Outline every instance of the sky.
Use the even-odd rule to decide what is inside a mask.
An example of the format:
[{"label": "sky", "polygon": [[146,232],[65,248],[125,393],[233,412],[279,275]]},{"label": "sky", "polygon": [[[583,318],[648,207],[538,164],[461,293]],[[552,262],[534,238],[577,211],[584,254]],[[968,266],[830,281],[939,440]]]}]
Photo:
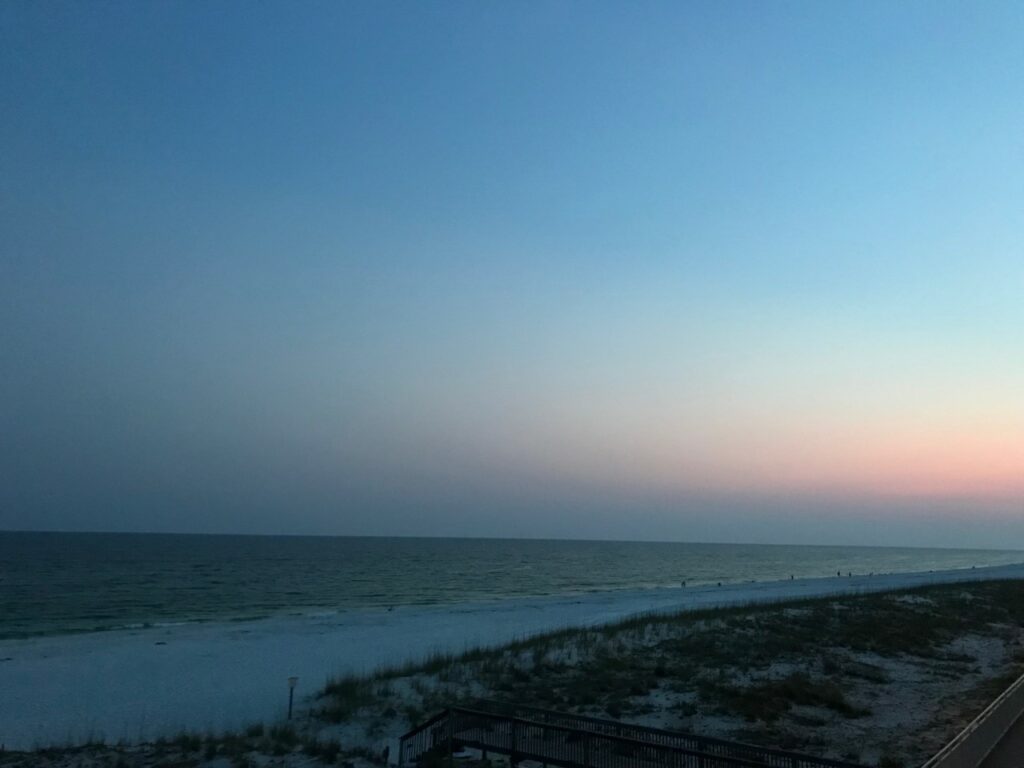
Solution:
[{"label": "sky", "polygon": [[1024,548],[1024,5],[1013,2],[304,2],[6,2],[0,17],[0,529],[544,537]]}]

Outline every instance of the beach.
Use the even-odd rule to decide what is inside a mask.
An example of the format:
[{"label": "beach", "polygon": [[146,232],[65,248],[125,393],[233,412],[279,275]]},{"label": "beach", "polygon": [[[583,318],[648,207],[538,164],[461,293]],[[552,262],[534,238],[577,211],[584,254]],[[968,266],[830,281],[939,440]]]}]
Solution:
[{"label": "beach", "polygon": [[413,661],[439,651],[457,652],[480,645],[492,646],[563,627],[599,625],[638,614],[882,591],[951,582],[1024,578],[1024,564],[959,570],[871,575],[608,592],[560,597],[525,598],[444,606],[365,610],[253,621],[196,623],[75,635],[57,635],[0,642],[0,725],[0,740],[9,750],[75,744],[90,740],[138,742],[185,731],[219,731],[284,717],[288,703],[287,677],[298,676],[297,711],[301,717],[305,698],[319,692],[330,677]]}]

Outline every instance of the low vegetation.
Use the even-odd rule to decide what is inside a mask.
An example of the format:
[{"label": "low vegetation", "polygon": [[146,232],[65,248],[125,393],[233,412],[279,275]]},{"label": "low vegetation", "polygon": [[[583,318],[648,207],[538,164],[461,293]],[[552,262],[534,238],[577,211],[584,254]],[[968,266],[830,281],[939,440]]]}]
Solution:
[{"label": "low vegetation", "polygon": [[1024,582],[992,581],[873,594],[638,617],[606,626],[565,630],[526,639],[498,648],[435,655],[420,662],[332,680],[292,724],[254,725],[235,733],[212,735],[187,733],[146,745],[115,747],[93,744],[73,749],[0,754],[1,768],[40,766],[44,768],[155,766],[198,768],[328,765],[360,768],[383,762],[383,749],[411,726],[446,707],[492,699],[693,732],[892,768],[921,764],[1024,670]]},{"label": "low vegetation", "polygon": [[928,587],[907,591],[639,617],[597,628],[566,630],[528,639],[495,650],[475,649],[456,655],[438,654],[420,663],[380,670],[371,676],[338,678],[327,686],[313,708],[316,715],[350,738],[371,741],[400,731],[446,706],[487,698],[702,733],[863,762],[912,765],[922,761],[980,710],[998,687],[1021,672],[1024,585],[1014,580]]}]

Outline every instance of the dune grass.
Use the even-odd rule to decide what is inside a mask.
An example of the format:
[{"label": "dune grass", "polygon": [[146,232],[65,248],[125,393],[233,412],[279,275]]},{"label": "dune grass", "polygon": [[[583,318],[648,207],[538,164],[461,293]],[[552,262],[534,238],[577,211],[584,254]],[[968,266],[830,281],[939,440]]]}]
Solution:
[{"label": "dune grass", "polygon": [[[821,751],[827,746],[814,742],[814,732],[834,722],[867,720],[892,683],[886,660],[910,663],[951,682],[979,672],[977,658],[950,645],[964,636],[1000,638],[1012,644],[1024,622],[1024,584],[1016,580],[937,585],[856,596],[850,595],[636,616],[599,627],[565,629],[515,641],[502,647],[469,649],[460,654],[437,653],[424,660],[332,680],[320,694],[320,713],[328,722],[369,721],[377,733],[410,726],[450,705],[470,704],[481,697],[615,719],[641,719],[655,709],[669,707],[683,730],[692,716],[722,716],[747,724],[744,737],[790,748],[803,746]],[[1018,666],[1010,666],[1007,675],[1020,673]],[[965,711],[975,700],[964,697]]]}]

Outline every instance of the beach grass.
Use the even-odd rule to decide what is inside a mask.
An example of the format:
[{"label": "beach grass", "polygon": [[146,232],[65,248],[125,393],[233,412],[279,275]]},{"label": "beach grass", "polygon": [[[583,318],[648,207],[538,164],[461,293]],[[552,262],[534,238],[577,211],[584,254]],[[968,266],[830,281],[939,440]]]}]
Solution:
[{"label": "beach grass", "polygon": [[[636,616],[602,626],[565,629],[519,640],[498,648],[471,648],[462,653],[437,653],[421,661],[333,679],[321,693],[317,713],[331,723],[365,722],[376,732],[397,732],[446,707],[485,698],[733,737],[849,759],[910,763],[976,714],[997,687],[1021,672],[1021,629],[1024,625],[1024,585],[1017,580],[927,586],[861,595],[806,599]],[[829,744],[827,732],[869,731],[873,722],[892,721],[891,709],[918,695],[928,721],[912,723],[932,735],[918,741],[922,746],[889,743],[899,728],[879,728],[877,743],[857,746]]]},{"label": "beach grass", "polygon": [[[107,746],[98,738],[88,746],[26,753],[0,756],[0,766],[52,765],[56,768],[79,765],[69,755],[83,756],[97,766],[174,764],[180,766],[230,765],[240,768],[276,760],[306,760],[304,764],[365,766],[381,763],[382,746],[441,709],[490,699],[697,733],[892,768],[908,767],[924,761],[1024,670],[1024,581],[1006,580],[936,585],[880,592],[639,615],[600,626],[568,628],[518,639],[500,647],[475,647],[382,668],[368,674],[337,676],[299,710],[295,721],[251,725],[223,734],[184,732],[141,746]],[[137,762],[142,753],[158,762]]]}]

